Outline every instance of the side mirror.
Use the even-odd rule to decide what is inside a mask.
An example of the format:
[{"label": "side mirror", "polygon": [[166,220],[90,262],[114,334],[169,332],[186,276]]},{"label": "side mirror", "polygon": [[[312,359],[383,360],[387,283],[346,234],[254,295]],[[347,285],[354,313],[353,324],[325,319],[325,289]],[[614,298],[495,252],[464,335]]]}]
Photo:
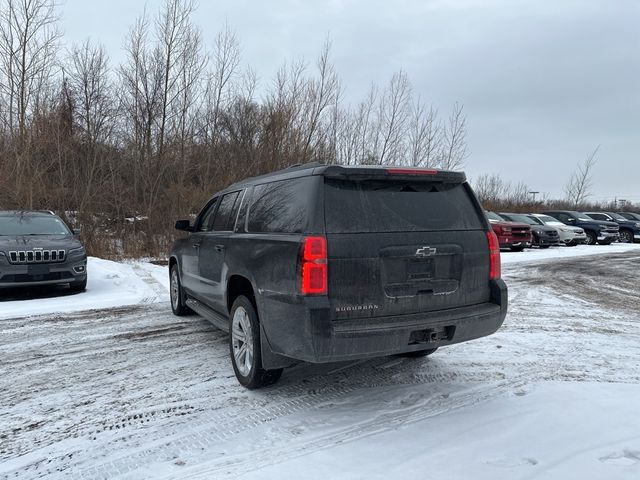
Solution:
[{"label": "side mirror", "polygon": [[574,218],[570,217],[566,220],[570,223],[574,223],[577,221]]},{"label": "side mirror", "polygon": [[74,236],[80,236],[81,232],[81,229],[77,228],[72,230]]},{"label": "side mirror", "polygon": [[177,220],[175,224],[175,229],[177,230],[191,232],[189,231],[193,231],[190,220]]}]

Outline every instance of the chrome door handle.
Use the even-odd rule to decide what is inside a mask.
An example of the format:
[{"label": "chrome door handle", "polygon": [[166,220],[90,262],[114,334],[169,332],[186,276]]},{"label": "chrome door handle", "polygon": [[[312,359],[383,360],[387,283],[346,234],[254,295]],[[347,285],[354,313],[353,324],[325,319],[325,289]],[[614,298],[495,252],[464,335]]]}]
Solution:
[{"label": "chrome door handle", "polygon": [[222,252],[226,246],[218,244],[220,245],[215,245],[215,249],[219,252]]},{"label": "chrome door handle", "polygon": [[201,244],[199,243],[194,243],[192,246],[197,249],[198,248],[200,248]]}]

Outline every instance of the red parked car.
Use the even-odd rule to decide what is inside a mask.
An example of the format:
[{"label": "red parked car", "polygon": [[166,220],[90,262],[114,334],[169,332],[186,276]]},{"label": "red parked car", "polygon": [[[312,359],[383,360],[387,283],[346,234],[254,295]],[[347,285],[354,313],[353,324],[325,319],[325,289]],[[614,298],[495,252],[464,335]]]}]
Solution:
[{"label": "red parked car", "polygon": [[509,248],[513,251],[521,251],[525,248],[531,247],[533,238],[532,237],[531,226],[523,223],[506,221],[496,213],[492,212],[485,212],[488,219],[494,231],[498,238],[499,244],[501,249]]}]

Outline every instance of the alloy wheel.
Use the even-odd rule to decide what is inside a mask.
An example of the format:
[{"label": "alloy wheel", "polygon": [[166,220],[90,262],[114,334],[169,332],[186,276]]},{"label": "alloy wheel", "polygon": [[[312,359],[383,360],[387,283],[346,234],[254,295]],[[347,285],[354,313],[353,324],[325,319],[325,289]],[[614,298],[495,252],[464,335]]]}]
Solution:
[{"label": "alloy wheel", "polygon": [[174,309],[177,309],[179,302],[180,291],[179,280],[178,276],[177,269],[174,268],[171,273],[170,286],[170,292],[171,302]]},{"label": "alloy wheel", "polygon": [[619,233],[619,241],[622,243],[632,243],[633,239],[633,238],[630,231],[624,230]]},{"label": "alloy wheel", "polygon": [[232,321],[232,326],[231,331],[234,360],[239,373],[243,376],[248,376],[252,368],[254,360],[253,343],[253,334],[251,325],[251,321],[247,312],[244,308],[240,306],[235,311]]}]

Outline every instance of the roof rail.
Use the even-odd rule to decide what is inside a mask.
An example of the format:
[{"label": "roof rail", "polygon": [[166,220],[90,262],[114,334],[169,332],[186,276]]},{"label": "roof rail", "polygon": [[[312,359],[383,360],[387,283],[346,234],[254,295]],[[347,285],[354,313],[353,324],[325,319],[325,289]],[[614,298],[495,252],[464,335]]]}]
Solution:
[{"label": "roof rail", "polygon": [[303,164],[294,164],[287,167],[284,169],[289,169],[301,167],[314,167],[323,166],[324,164],[320,162],[316,161],[312,161],[314,162],[310,162]]}]

